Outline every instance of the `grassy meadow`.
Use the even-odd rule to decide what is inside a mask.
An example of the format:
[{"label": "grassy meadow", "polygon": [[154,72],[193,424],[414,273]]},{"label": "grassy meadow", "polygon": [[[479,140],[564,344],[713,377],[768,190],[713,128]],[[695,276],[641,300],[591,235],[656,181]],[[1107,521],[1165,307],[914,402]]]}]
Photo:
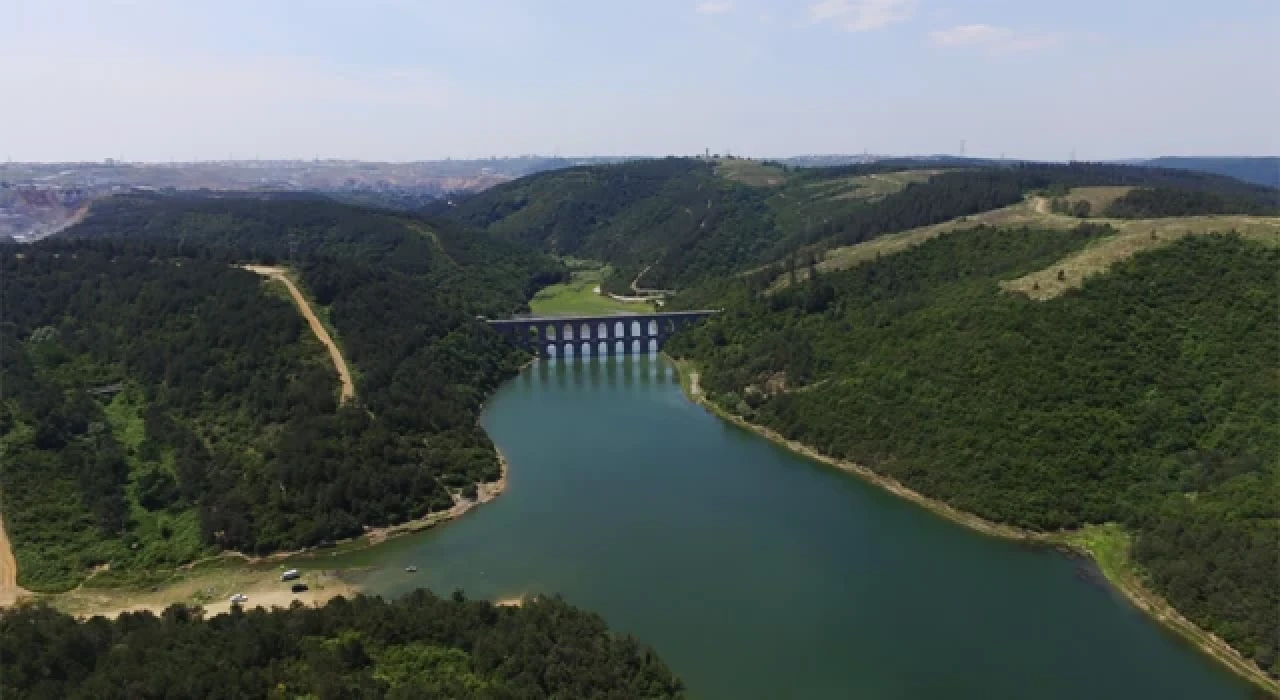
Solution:
[{"label": "grassy meadow", "polygon": [[587,315],[653,311],[652,304],[641,302],[619,302],[596,291],[611,271],[609,267],[581,261],[570,261],[575,268],[570,282],[548,286],[538,292],[529,303],[533,314],[545,316],[568,315]]}]

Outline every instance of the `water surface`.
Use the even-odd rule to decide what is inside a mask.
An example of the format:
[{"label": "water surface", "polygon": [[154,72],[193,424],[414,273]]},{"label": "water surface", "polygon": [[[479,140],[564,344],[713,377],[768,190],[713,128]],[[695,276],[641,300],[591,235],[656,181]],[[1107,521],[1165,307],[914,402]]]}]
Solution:
[{"label": "water surface", "polygon": [[538,363],[497,392],[483,417],[484,426],[511,463],[508,491],[501,498],[444,527],[340,558],[343,565],[372,565],[364,589],[391,597],[424,585],[444,594],[461,587],[473,598],[556,592],[654,646],[699,698],[1038,699],[1126,698],[1255,698],[1252,688],[1148,620],[1103,584],[1087,564],[1064,554],[978,535],[849,475],[800,457],[716,418],[683,397],[673,368],[663,360],[642,357]]}]

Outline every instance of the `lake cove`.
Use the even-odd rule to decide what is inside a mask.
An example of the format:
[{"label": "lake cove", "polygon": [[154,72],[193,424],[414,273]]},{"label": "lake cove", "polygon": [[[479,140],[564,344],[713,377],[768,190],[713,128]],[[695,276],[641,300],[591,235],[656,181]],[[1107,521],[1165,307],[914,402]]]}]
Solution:
[{"label": "lake cove", "polygon": [[1112,591],[1088,562],[1051,550],[992,538],[970,531],[840,471],[812,462],[715,417],[683,396],[674,367],[659,357],[536,362],[490,400],[482,422],[511,465],[507,492],[494,502],[439,528],[325,560],[322,567],[368,567],[361,577],[361,590],[392,597],[424,585],[444,594],[461,587],[471,596],[505,600],[535,593],[560,593],[574,604],[599,613],[617,630],[633,634],[657,649],[698,698],[1037,699],[1120,698],[1252,699],[1259,692],[1162,629]]}]

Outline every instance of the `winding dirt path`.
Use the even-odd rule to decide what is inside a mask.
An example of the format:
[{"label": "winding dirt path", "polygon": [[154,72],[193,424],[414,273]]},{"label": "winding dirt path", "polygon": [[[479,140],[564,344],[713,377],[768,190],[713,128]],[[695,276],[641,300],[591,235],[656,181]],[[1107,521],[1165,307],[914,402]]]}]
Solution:
[{"label": "winding dirt path", "polygon": [[0,520],[0,607],[12,605],[20,598],[27,595],[27,591],[17,586],[17,564],[2,520]]},{"label": "winding dirt path", "polygon": [[323,324],[322,324],[307,300],[286,273],[285,268],[259,265],[244,265],[243,268],[268,278],[282,282],[288,289],[295,303],[306,319],[313,333],[327,348],[341,381],[341,402],[345,403],[355,397],[355,388],[349,369],[341,352]]}]

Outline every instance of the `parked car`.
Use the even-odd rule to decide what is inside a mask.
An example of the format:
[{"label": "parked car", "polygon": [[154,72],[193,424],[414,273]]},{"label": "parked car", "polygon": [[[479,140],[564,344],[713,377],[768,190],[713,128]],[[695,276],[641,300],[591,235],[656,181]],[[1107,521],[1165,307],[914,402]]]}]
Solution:
[{"label": "parked car", "polygon": [[248,601],[248,596],[242,593],[235,593],[230,598],[230,602],[233,604],[238,604],[243,603]]},{"label": "parked car", "polygon": [[280,579],[283,582],[300,579],[300,572],[296,569],[289,569],[282,573]]},{"label": "parked car", "polygon": [[308,584],[303,583],[296,583],[291,586],[291,591],[294,593],[300,593],[309,590]]}]

